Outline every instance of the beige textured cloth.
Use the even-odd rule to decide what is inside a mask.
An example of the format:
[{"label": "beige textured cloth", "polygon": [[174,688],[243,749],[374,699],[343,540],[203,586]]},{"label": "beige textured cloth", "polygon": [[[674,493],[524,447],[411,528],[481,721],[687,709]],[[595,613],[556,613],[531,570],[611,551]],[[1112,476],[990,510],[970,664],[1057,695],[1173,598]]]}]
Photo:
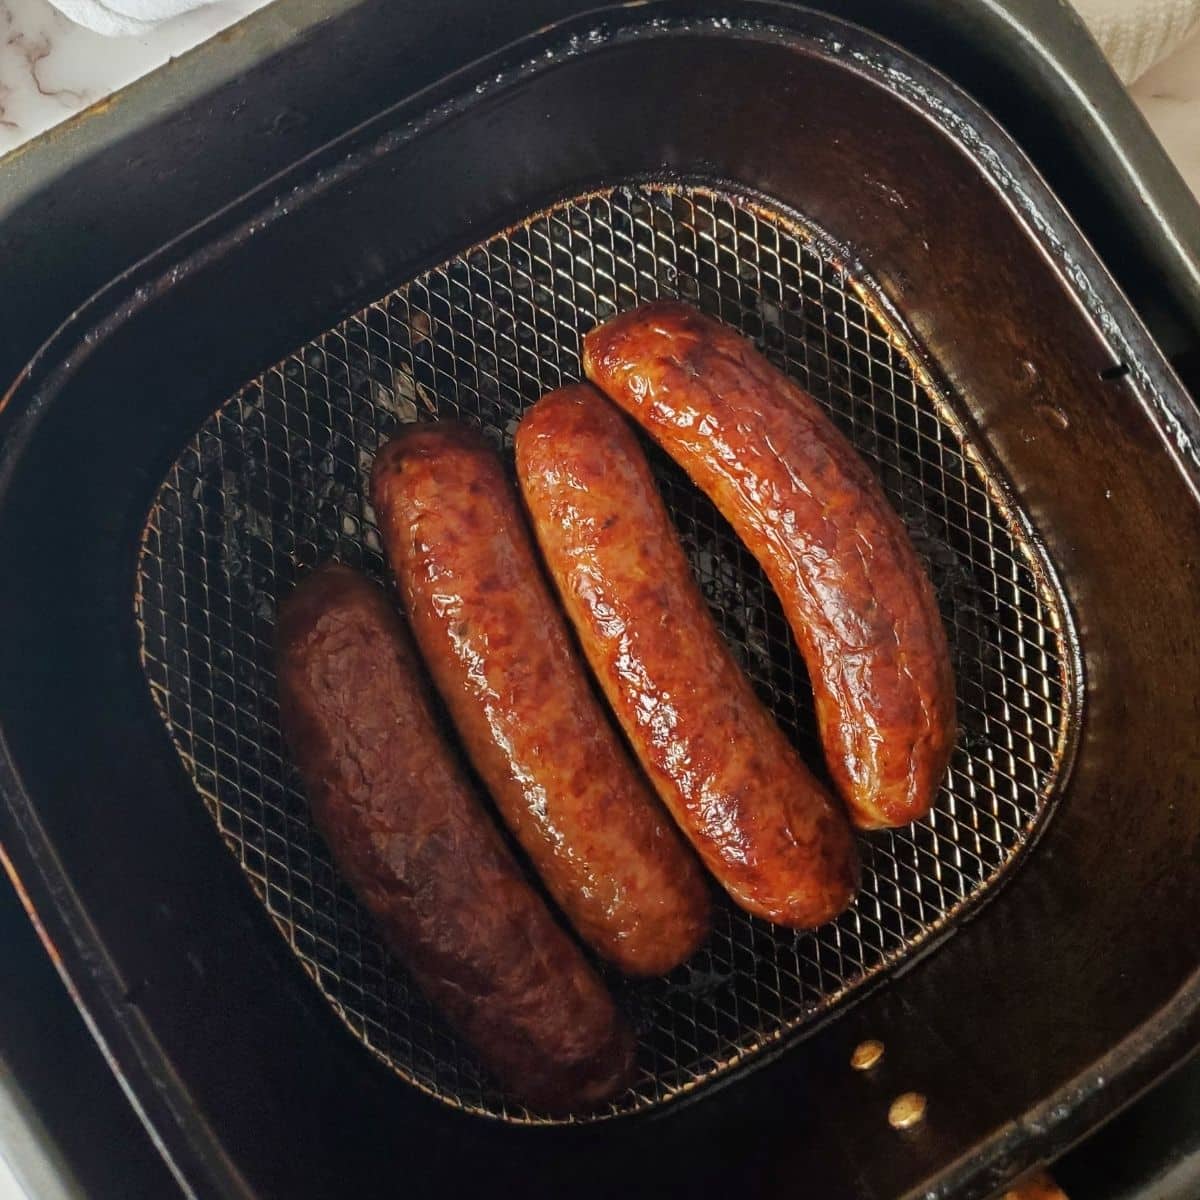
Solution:
[{"label": "beige textured cloth", "polygon": [[1130,83],[1172,52],[1187,38],[1200,32],[1200,0],[1073,0],[1075,6],[1117,73],[1124,82]]}]

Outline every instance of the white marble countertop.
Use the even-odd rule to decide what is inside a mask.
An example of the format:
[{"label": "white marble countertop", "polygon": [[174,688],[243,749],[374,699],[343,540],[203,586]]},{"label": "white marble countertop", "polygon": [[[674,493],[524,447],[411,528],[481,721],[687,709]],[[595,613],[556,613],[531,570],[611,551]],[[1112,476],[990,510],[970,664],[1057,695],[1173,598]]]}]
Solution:
[{"label": "white marble countertop", "polygon": [[[226,0],[170,20],[145,36],[109,39],[72,24],[45,0],[0,0],[0,156],[232,24],[270,0]],[[1152,69],[1130,89],[1133,96],[1194,192],[1200,197],[1200,33],[1196,33],[1165,62]]]},{"label": "white marble countertop", "polygon": [[169,20],[145,36],[106,38],[72,23],[45,0],[0,0],[0,156],[219,32],[264,4],[270,0],[225,0]]}]

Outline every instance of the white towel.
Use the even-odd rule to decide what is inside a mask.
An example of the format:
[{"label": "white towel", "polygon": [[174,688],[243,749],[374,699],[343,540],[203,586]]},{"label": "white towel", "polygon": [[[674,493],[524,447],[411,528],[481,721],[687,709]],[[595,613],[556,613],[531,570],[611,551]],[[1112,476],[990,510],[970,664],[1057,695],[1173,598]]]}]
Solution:
[{"label": "white towel", "polygon": [[213,0],[50,0],[54,5],[74,22],[105,36],[133,36],[147,34],[163,21],[213,2]]},{"label": "white towel", "polygon": [[1131,83],[1170,53],[1193,32],[1200,28],[1200,0],[1073,0],[1074,4],[1116,72],[1124,82]]}]

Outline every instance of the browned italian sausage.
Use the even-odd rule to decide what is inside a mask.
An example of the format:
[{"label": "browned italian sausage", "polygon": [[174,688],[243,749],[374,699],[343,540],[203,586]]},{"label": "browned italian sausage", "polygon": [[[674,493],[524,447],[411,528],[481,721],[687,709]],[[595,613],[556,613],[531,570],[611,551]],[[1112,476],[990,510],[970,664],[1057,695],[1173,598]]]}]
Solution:
[{"label": "browned italian sausage", "polygon": [[780,599],[811,676],[827,765],[858,826],[865,828],[903,825],[928,813],[946,770],[955,738],[955,690],[947,642],[931,586],[899,519],[867,466],[812,397],[767,362],[744,337],[682,303],[656,303],[622,314],[586,335],[584,361],[588,376],[643,427],[713,501],[766,572]]},{"label": "browned italian sausage", "polygon": [[619,412],[591,387],[580,385],[544,396],[520,421],[516,441],[518,475],[543,554],[590,663],[627,736],[669,810],[712,872],[740,906],[773,922],[807,929],[832,918],[852,900],[857,878],[857,856],[850,828],[842,813],[810,773],[756,696],[722,639],[695,582],[633,432]]},{"label": "browned italian sausage", "polygon": [[553,896],[582,937],[600,954],[629,975],[663,974],[692,954],[709,930],[709,896],[702,872],[627,754],[594,693],[556,602],[547,587],[518,500],[498,457],[475,431],[444,422],[409,426],[380,450],[371,485],[375,514],[415,639],[473,763],[499,809]]},{"label": "browned italian sausage", "polygon": [[423,991],[439,1006],[501,1083],[529,1104],[553,1112],[592,1108],[627,1086],[632,1068],[632,1041],[601,981],[524,878],[436,726],[407,633],[383,592],[351,569],[334,564],[313,571],[280,608],[277,659],[282,725],[305,785],[315,820],[339,868]]}]

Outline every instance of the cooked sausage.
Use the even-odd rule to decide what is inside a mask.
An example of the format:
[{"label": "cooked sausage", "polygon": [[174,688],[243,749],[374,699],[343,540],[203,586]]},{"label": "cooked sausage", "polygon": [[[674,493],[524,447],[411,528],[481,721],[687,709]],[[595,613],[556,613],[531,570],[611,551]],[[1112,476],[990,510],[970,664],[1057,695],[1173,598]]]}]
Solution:
[{"label": "cooked sausage", "polygon": [[644,976],[665,973],[691,955],[709,931],[709,895],[702,871],[631,760],[603,710],[544,577],[516,494],[497,455],[476,432],[451,422],[409,426],[378,452],[371,482],[375,514],[416,641],[478,774],[552,895],[586,943],[624,972]]},{"label": "cooked sausage", "polygon": [[624,313],[587,334],[583,361],[587,376],[638,422],[711,499],[762,566],[780,599],[811,676],[821,737],[829,770],[857,825],[865,829],[901,825],[926,815],[944,778],[955,737],[955,691],[946,635],[929,581],[898,517],[867,466],[812,397],[767,362],[744,337],[682,303],[656,303]]},{"label": "cooked sausage", "polygon": [[343,875],[375,919],[388,943],[429,998],[444,1012],[503,1085],[532,1105],[553,1112],[592,1108],[627,1086],[632,1068],[632,1040],[603,984],[524,878],[436,726],[409,637],[383,591],[346,566],[334,564],[312,571],[280,608],[277,651],[280,707],[284,734],[302,777],[317,825]]},{"label": "cooked sausage", "polygon": [[544,396],[522,419],[516,437],[518,476],[542,552],[589,661],[630,742],[670,812],[722,886],[746,910],[777,923],[808,929],[833,917],[851,901],[857,881],[857,856],[849,825],[754,694],[719,633],[693,577],[633,432],[621,414],[590,386],[578,385]]}]

